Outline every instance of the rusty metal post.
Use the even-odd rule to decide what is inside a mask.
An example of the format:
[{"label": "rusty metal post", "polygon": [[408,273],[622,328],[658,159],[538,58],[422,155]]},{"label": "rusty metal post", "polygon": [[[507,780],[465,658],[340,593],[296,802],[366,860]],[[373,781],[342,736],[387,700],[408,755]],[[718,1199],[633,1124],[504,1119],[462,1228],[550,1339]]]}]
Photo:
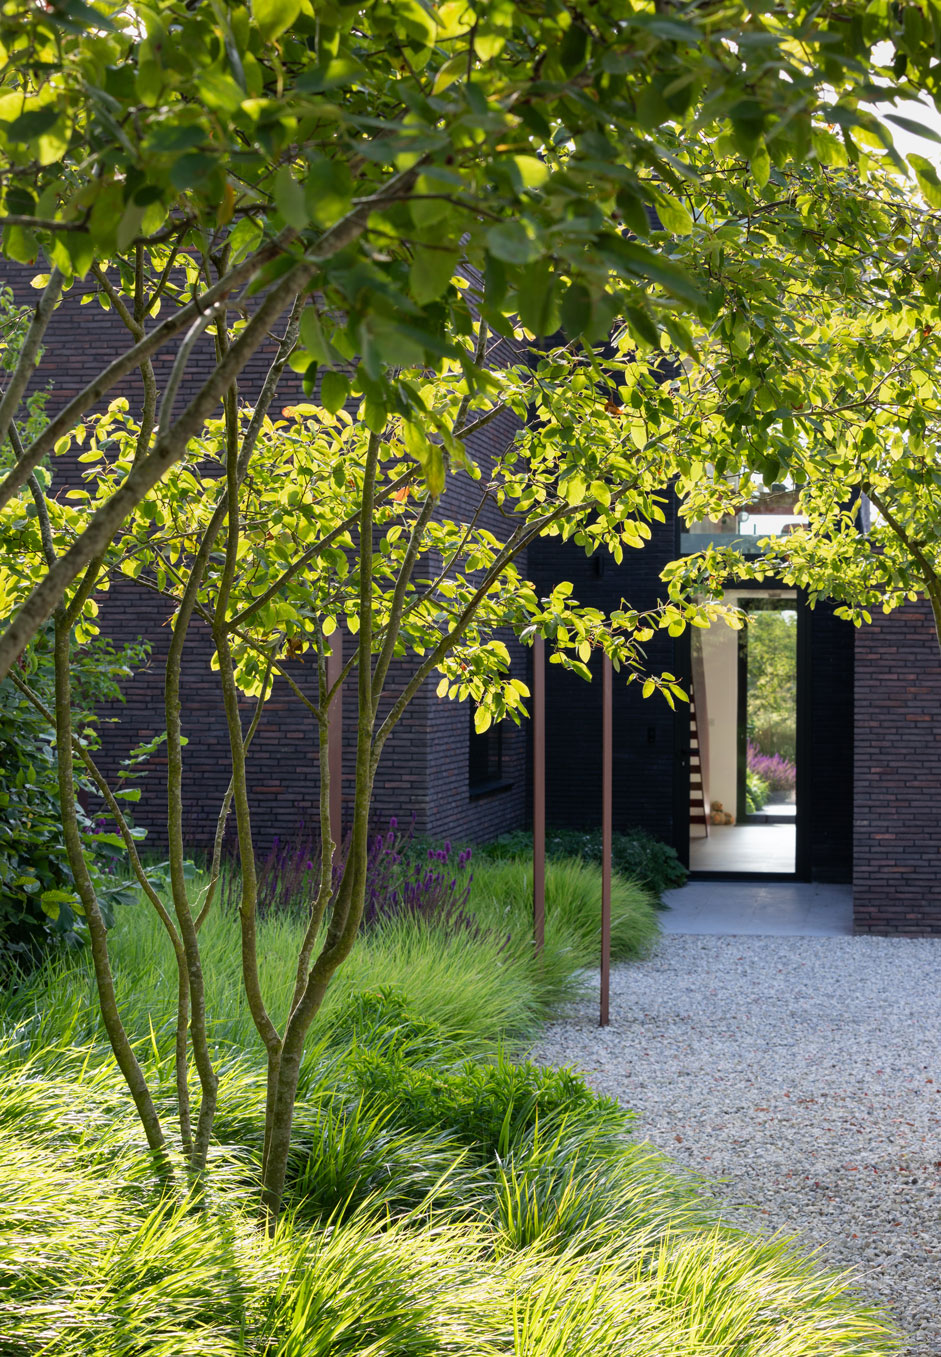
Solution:
[{"label": "rusty metal post", "polygon": [[533,923],[534,949],[537,954],[542,950],[544,943],[545,911],[545,643],[543,637],[535,637],[533,644],[533,682],[532,705],[533,759]]},{"label": "rusty metal post", "polygon": [[[342,708],[342,686],[330,705],[328,717],[328,766],[330,782],[329,794],[330,808],[330,834],[335,845],[334,858],[336,863],[342,841],[343,826],[342,819],[342,780],[343,764],[342,749],[343,731]],[[343,651],[342,632],[338,627],[329,639],[330,649],[326,659],[326,681],[329,690],[339,679],[343,666]]]},{"label": "rusty metal post", "polygon": [[600,974],[600,1009],[599,1026],[609,1026],[609,993],[611,924],[613,744],[612,733],[612,697],[613,673],[611,658],[605,654],[602,661],[602,851],[601,955]]}]

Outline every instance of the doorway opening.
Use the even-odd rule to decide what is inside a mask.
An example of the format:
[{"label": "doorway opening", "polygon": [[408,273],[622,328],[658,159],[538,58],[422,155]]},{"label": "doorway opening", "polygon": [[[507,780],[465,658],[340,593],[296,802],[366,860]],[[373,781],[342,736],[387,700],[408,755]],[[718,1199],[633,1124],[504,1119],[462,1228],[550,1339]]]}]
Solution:
[{"label": "doorway opening", "polygon": [[721,625],[693,634],[690,727],[690,794],[689,861],[692,872],[727,875],[794,876],[797,869],[798,640],[799,612],[795,590],[727,591],[725,597],[746,613],[747,623],[739,632]]}]

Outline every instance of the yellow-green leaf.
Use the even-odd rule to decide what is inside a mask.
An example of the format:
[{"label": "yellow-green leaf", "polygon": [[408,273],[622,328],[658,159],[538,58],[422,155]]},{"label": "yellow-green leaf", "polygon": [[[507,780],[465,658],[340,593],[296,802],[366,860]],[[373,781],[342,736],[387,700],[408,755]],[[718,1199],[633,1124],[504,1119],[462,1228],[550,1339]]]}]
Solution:
[{"label": "yellow-green leaf", "polygon": [[302,0],[253,0],[252,10],[255,21],[263,38],[267,41],[277,37],[294,23],[302,8]]},{"label": "yellow-green leaf", "polygon": [[771,167],[769,155],[763,140],[761,141],[751,159],[750,166],[752,175],[758,188],[763,189],[769,180]]},{"label": "yellow-green leaf", "polygon": [[304,309],[300,324],[300,338],[304,347],[318,364],[329,364],[332,360],[316,308],[311,304]]},{"label": "yellow-green leaf", "polygon": [[655,205],[660,220],[665,230],[671,234],[686,235],[692,231],[693,224],[691,216],[685,205],[678,199],[661,191],[657,193]]},{"label": "yellow-green leaf", "polygon": [[448,286],[458,258],[457,253],[447,248],[435,248],[423,246],[415,246],[409,276],[409,292],[421,306],[438,298]]},{"label": "yellow-green leaf", "polygon": [[283,164],[278,170],[275,176],[273,192],[276,205],[287,224],[297,230],[304,230],[308,225],[310,219],[305,200],[304,189],[294,178],[289,166]]}]

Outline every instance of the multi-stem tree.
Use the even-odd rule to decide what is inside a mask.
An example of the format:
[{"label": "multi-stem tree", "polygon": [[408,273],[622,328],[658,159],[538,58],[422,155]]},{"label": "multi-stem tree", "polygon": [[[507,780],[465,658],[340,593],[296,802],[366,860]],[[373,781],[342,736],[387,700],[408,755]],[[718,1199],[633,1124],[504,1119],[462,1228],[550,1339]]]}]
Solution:
[{"label": "multi-stem tree", "polygon": [[[484,325],[472,337],[475,365],[490,372],[491,396],[471,401],[460,362],[447,363],[438,377],[402,372],[399,380],[419,383],[425,427],[398,417],[374,432],[364,419],[313,404],[291,405],[272,418],[275,378],[296,341],[298,319],[289,321],[262,400],[253,408],[226,410],[130,517],[99,563],[98,591],[127,576],[165,596],[172,612],[172,637],[165,671],[170,907],[140,865],[118,798],[70,728],[70,634],[94,632],[97,603],[88,593],[56,615],[56,720],[62,808],[77,886],[76,908],[87,920],[105,1022],[156,1155],[167,1159],[168,1136],[121,1022],[111,979],[106,929],[75,839],[74,760],[81,760],[97,783],[128,847],[131,868],[169,935],[178,962],[177,1067],[180,1143],[192,1170],[204,1170],[213,1126],[217,1082],[211,1054],[198,933],[215,897],[222,829],[232,807],[242,868],[240,917],[245,995],[267,1058],[268,1093],[262,1170],[265,1206],[275,1216],[280,1206],[304,1041],[332,976],[355,942],[363,910],[372,784],[384,744],[416,692],[437,672],[440,694],[476,700],[478,726],[525,712],[526,686],[510,672],[505,633],[548,636],[559,661],[586,674],[591,651],[603,649],[626,675],[660,687],[670,701],[682,695],[671,674],[647,675],[642,646],[655,629],[715,619],[720,609],[665,605],[641,616],[626,605],[610,615],[580,606],[567,585],[540,599],[515,564],[530,542],[553,532],[622,560],[625,548],[641,547],[658,519],[671,465],[657,446],[640,451],[618,404],[638,388],[657,393],[647,363],[555,349],[516,367],[492,368]],[[288,1012],[269,1013],[259,982],[256,932],[257,900],[247,768],[252,734],[275,685],[288,685],[309,711],[320,779],[321,882],[311,905]],[[193,618],[210,626],[230,740],[233,778],[222,805],[210,886],[195,900],[186,877],[180,663]],[[8,558],[25,579],[74,534],[77,522],[109,499],[140,444],[141,424],[119,400],[84,428],[81,445],[88,490],[61,501],[40,492],[6,539]],[[341,878],[335,884],[329,810],[329,715],[340,681],[328,686],[326,658],[338,624],[356,638],[341,679],[356,692],[356,760],[351,835]],[[416,439],[450,451],[476,485],[479,509],[466,521],[450,517],[414,455]],[[506,410],[517,412],[516,429],[501,453],[476,466],[470,451],[474,430]],[[302,690],[293,662],[305,655],[317,676],[315,696]],[[503,509],[509,526],[502,538],[480,525],[487,508]],[[391,665],[400,657],[410,666],[392,698],[383,700]],[[239,693],[258,697],[255,718],[245,732],[239,708]],[[198,1112],[191,1114],[190,1061],[199,1081]],[[673,403],[660,393],[665,419]]]}]

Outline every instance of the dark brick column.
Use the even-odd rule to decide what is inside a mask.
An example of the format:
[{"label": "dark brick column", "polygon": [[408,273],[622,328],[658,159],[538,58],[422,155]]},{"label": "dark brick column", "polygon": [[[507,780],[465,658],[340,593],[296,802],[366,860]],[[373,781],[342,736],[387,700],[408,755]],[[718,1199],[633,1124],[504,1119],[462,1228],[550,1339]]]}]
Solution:
[{"label": "dark brick column", "polygon": [[919,602],[886,616],[880,615],[857,632],[855,677],[856,703],[854,869],[854,906],[856,931],[884,934],[941,935],[941,661],[928,604]]}]

